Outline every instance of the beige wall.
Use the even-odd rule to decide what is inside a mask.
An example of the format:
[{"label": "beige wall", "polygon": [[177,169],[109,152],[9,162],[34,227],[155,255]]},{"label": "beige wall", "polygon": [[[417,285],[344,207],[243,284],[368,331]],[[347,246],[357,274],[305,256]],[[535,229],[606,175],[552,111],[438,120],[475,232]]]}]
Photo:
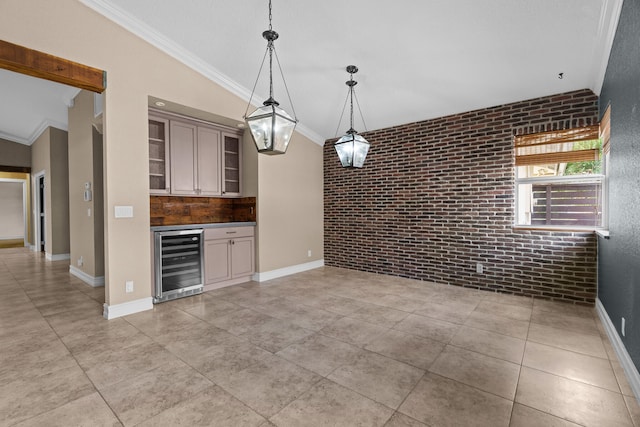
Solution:
[{"label": "beige wall", "polygon": [[69,196],[68,163],[68,136],[67,132],[56,128],[50,128],[50,133],[51,177],[47,191],[50,195],[49,202],[49,206],[51,210],[51,234],[52,238],[51,253],[53,255],[69,254],[70,250],[69,231],[70,231],[69,218]]},{"label": "beige wall", "polygon": [[31,166],[31,147],[26,145],[17,143],[0,138],[0,166],[29,167]]},{"label": "beige wall", "polygon": [[[75,98],[73,107],[69,108],[68,123],[69,145],[69,204],[71,265],[94,278],[104,276],[104,265],[103,238],[104,230],[102,220],[103,216],[102,191],[102,153],[101,134],[97,135],[98,142],[94,141],[94,129],[92,124],[94,117],[93,93],[82,91]],[[90,201],[84,201],[85,183],[90,183],[91,187],[92,197]],[[79,265],[78,260],[82,257],[83,265]]]},{"label": "beige wall", "polygon": [[49,127],[40,135],[32,145],[32,176],[44,171],[45,181],[45,250],[48,255],[61,255],[69,253],[69,214],[68,181],[68,165],[67,132],[55,128]]},{"label": "beige wall", "polygon": [[[47,2],[32,0],[4,0],[0,17],[0,38],[18,44],[106,70],[107,74],[107,88],[104,99],[105,255],[106,302],[113,305],[151,296],[150,270],[148,178],[147,115],[147,101],[149,95],[240,121],[246,108],[246,102],[156,49],[74,0]],[[261,270],[295,265],[321,257],[322,237],[322,155],[320,147],[298,135],[286,156],[267,158],[261,155],[257,163],[260,233],[257,257]],[[114,206],[133,206],[134,218],[114,218]],[[125,280],[134,280],[134,293],[124,293]],[[315,252],[312,258],[305,257],[308,246]]]},{"label": "beige wall", "polygon": [[[49,142],[50,138],[50,128],[47,128],[34,142],[31,147],[32,151],[32,181],[34,186],[37,185],[37,181],[33,179],[35,175],[44,172],[45,186],[45,231],[44,236],[46,253],[51,253],[51,243],[52,237],[50,223],[51,225],[51,210],[50,206],[51,194],[50,195],[51,165],[50,146]],[[34,223],[37,223],[37,204],[33,202],[33,211]],[[34,188],[34,197],[38,197],[38,191]]]},{"label": "beige wall", "polygon": [[[295,133],[285,156],[269,156],[259,155],[258,160],[258,191],[257,210],[259,263],[256,271],[265,272],[318,260],[323,259],[323,148]],[[307,256],[310,249],[313,256]]]}]

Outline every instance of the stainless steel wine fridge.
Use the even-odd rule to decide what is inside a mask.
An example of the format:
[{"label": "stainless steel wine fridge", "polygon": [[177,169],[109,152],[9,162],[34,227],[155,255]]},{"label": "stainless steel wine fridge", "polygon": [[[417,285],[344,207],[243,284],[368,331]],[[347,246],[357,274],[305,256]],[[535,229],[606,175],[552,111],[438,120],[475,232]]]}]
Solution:
[{"label": "stainless steel wine fridge", "polygon": [[197,294],[203,291],[204,274],[203,257],[203,229],[185,230],[156,232],[154,237],[155,241],[155,286],[153,302],[157,303]]}]

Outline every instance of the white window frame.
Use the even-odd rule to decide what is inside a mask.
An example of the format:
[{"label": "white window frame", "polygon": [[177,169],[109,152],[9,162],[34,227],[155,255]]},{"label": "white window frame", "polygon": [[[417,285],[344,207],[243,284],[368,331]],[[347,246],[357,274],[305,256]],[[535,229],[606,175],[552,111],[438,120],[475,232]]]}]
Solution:
[{"label": "white window frame", "polygon": [[[574,175],[570,176],[546,177],[532,177],[518,178],[518,166],[514,166],[515,182],[515,195],[514,228],[535,229],[548,229],[569,231],[570,230],[579,230],[592,231],[606,227],[607,210],[606,197],[607,197],[605,185],[606,179],[606,174]],[[564,225],[560,226],[548,225],[537,225],[519,224],[520,185],[525,184],[545,184],[549,185],[558,184],[600,184],[601,214],[601,226],[578,226]],[[605,162],[608,156],[603,156],[601,170],[607,171]],[[529,206],[534,206],[531,200]]]}]

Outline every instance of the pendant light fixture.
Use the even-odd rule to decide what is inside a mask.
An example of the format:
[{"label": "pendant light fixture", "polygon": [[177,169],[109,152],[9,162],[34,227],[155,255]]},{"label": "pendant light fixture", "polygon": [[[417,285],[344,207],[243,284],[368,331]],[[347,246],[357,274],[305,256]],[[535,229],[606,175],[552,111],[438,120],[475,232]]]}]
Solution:
[{"label": "pendant light fixture", "polygon": [[[285,153],[298,120],[294,113],[293,118],[284,110],[279,107],[279,103],[273,97],[273,60],[274,54],[284,83],[284,78],[275,49],[274,42],[279,36],[277,32],[272,29],[272,7],[271,0],[269,0],[269,29],[262,33],[263,38],[267,40],[267,47],[247,108],[244,117],[250,131],[258,152],[272,155]],[[251,103],[267,54],[269,58],[269,98],[263,102],[263,105],[247,116],[247,112]],[[293,106],[285,81],[284,86],[293,110]]]},{"label": "pendant light fixture", "polygon": [[370,146],[369,142],[363,137],[357,133],[353,126],[353,104],[354,88],[357,82],[353,80],[353,74],[358,73],[358,68],[354,65],[348,65],[345,70],[350,74],[350,80],[345,83],[349,88],[348,96],[350,100],[350,127],[346,134],[339,139],[335,144],[335,148],[343,167],[352,168],[362,168]]}]

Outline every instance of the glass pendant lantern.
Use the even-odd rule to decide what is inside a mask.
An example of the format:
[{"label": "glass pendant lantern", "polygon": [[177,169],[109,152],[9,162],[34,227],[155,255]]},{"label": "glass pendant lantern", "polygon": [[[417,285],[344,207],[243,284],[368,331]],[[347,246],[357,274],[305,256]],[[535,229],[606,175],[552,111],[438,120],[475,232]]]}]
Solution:
[{"label": "glass pendant lantern", "polygon": [[350,74],[350,80],[345,83],[349,87],[350,109],[350,129],[334,145],[342,166],[348,168],[362,168],[370,146],[369,142],[355,131],[353,127],[353,103],[354,87],[357,83],[353,78],[353,74],[357,73],[358,69],[355,65],[349,65],[346,69]]},{"label": "glass pendant lantern", "polygon": [[[269,58],[269,85],[270,89],[269,98],[263,102],[263,106],[257,109],[247,116],[245,111],[244,117],[249,129],[258,152],[273,155],[285,153],[297,123],[295,112],[293,117],[280,107],[278,102],[273,98],[273,59],[274,53],[279,66],[279,62],[275,50],[274,41],[280,36],[272,28],[271,0],[269,2],[269,29],[263,32],[262,35],[267,41],[267,51]],[[292,104],[285,81],[284,85],[289,97],[289,102]],[[253,97],[253,90],[249,102],[249,106]]]}]

